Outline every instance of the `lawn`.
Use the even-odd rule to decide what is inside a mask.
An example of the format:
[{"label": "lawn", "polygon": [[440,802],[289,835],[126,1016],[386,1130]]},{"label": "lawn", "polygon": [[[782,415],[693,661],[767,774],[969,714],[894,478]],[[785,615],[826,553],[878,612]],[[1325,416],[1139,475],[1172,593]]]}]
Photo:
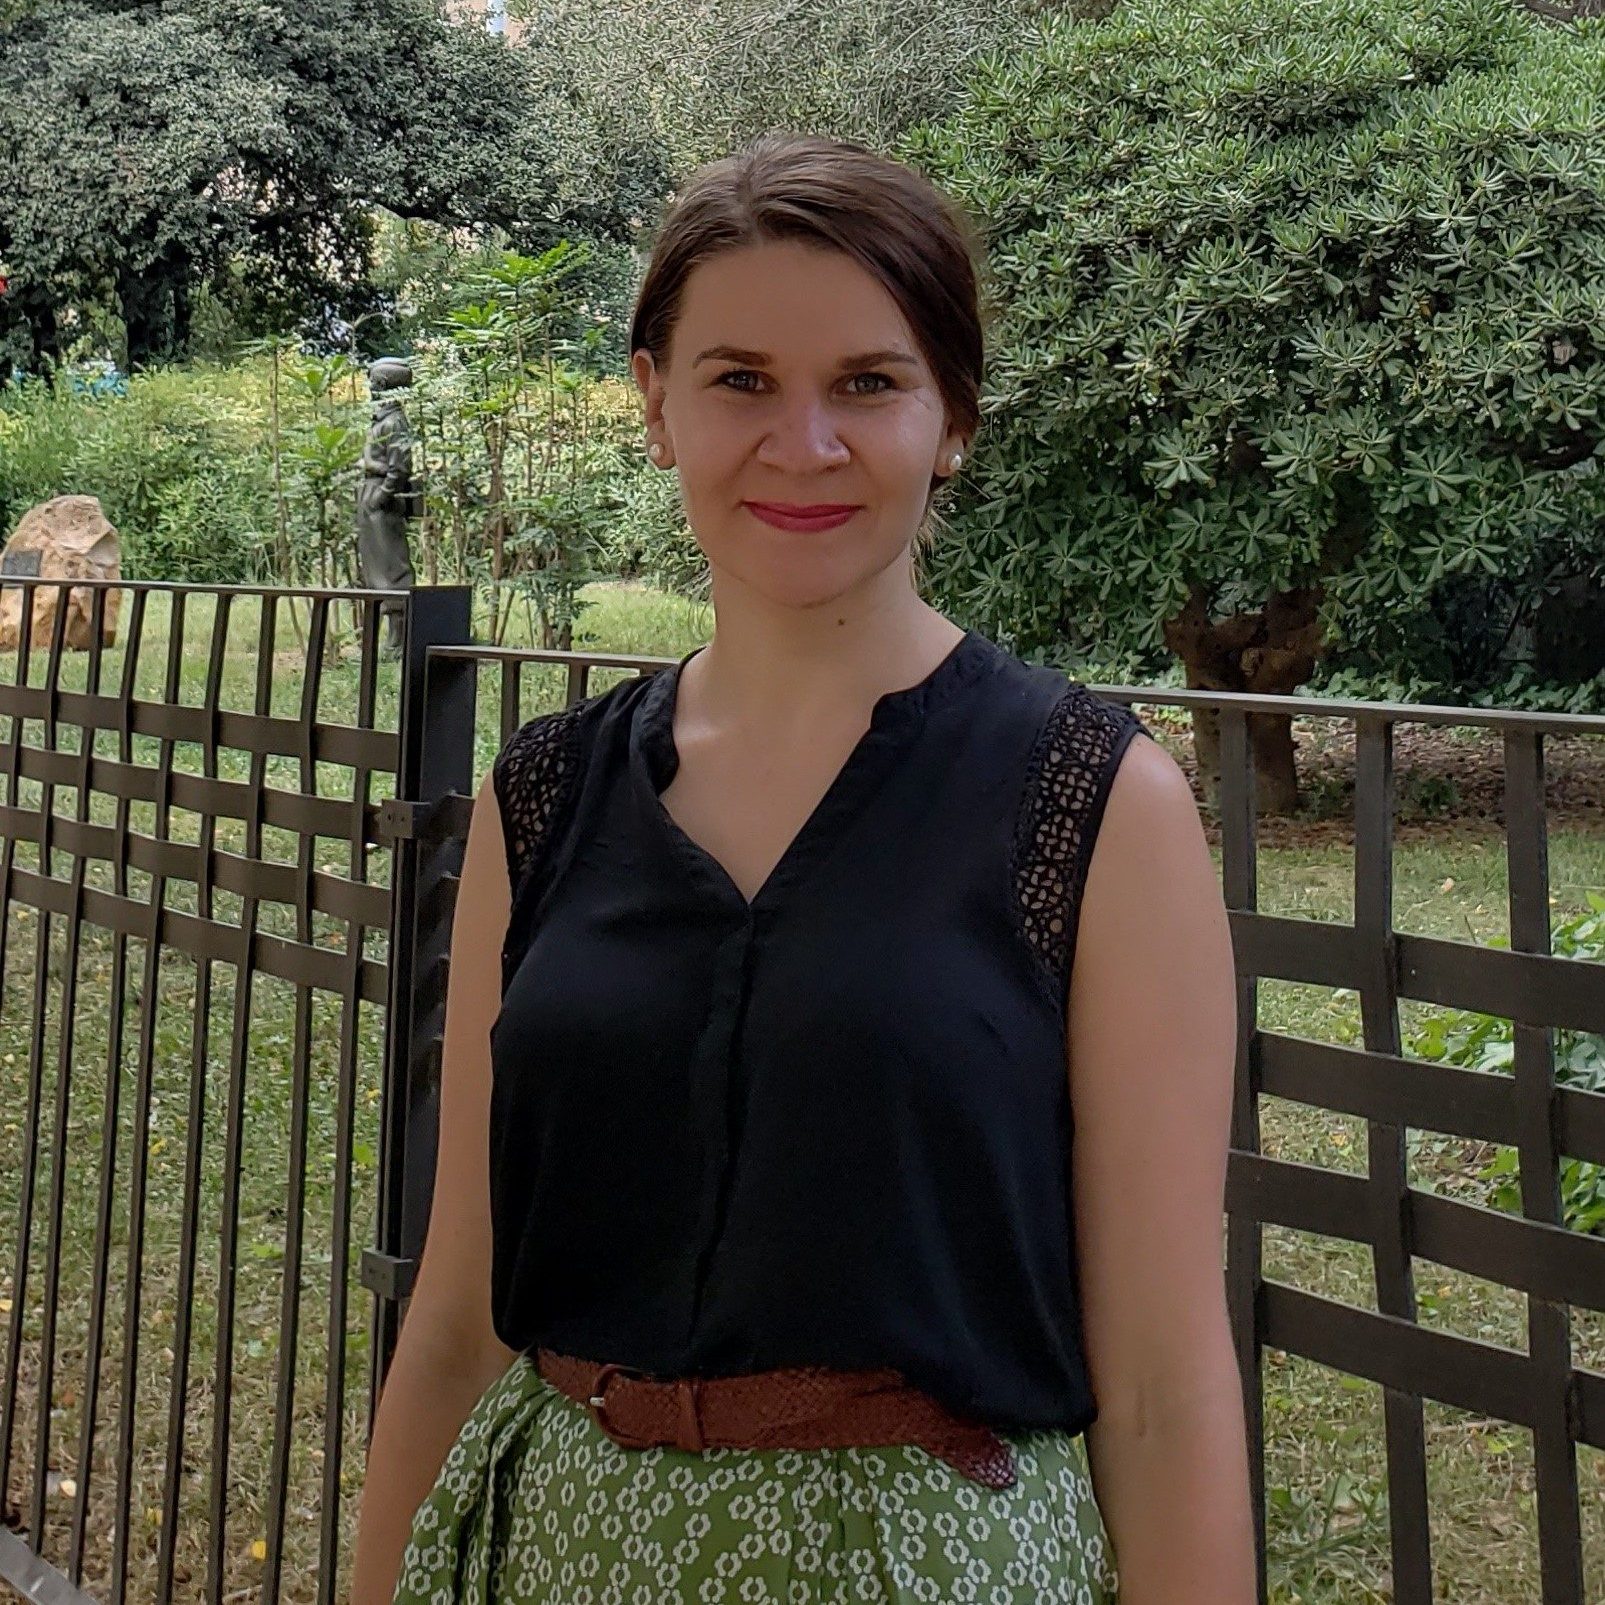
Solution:
[{"label": "lawn", "polygon": [[[61,1211],[46,1552],[64,1556],[81,1487],[89,1538],[83,1586],[104,1598],[118,1493],[112,1437],[126,1364],[135,1393],[128,1599],[155,1600],[163,1531],[172,1532],[176,1599],[204,1597],[220,1337],[231,1387],[228,1521],[219,1536],[224,1598],[254,1598],[277,1558],[285,1600],[315,1600],[322,1529],[348,1555],[366,1417],[370,1300],[354,1281],[356,1253],[372,1240],[382,1019],[378,1008],[258,975],[249,1003],[249,1055],[234,1062],[234,969],[165,950],[149,970],[145,942],[83,926],[72,968],[59,921],[41,972],[34,911],[14,902],[6,911],[0,1064],[0,1332],[21,1316],[21,1382],[13,1426],[12,1498],[31,1504],[49,1237],[58,1182]],[[1285,1604],[1387,1601],[1388,1547],[1380,1389],[1273,1353],[1265,1366],[1272,1596]],[[1531,1438],[1513,1427],[1427,1406],[1438,1596],[1461,1605],[1511,1605],[1539,1598]],[[1504,862],[1497,820],[1453,812],[1454,786],[1435,786],[1424,770],[1459,753],[1452,735],[1413,753],[1409,780],[1425,810],[1397,844],[1394,905],[1401,929],[1483,941],[1504,930]],[[1352,851],[1339,804],[1307,826],[1268,824],[1259,849],[1261,908],[1311,919],[1346,920],[1352,912]],[[709,633],[708,610],[634,585],[596,587],[576,637],[579,648],[678,657]],[[1418,1262],[1423,1322],[1522,1349],[1526,1341],[1524,1300],[1500,1288]],[[1368,1254],[1350,1245],[1267,1230],[1267,1271],[1278,1279],[1375,1308]],[[1263,1146],[1272,1154],[1349,1171],[1364,1170],[1364,1123],[1266,1099]],[[1605,891],[1605,824],[1594,805],[1557,814],[1549,846],[1556,916],[1582,909],[1587,890]],[[1343,1043],[1359,1040],[1357,1000],[1326,989],[1262,983],[1261,1025]],[[118,1182],[104,1201],[109,1223],[97,1449],[86,1483],[77,1450],[91,1369],[101,1155],[107,1132],[115,1133]],[[256,605],[237,605],[224,639],[221,706],[254,707]],[[230,1091],[238,1098],[241,1134],[234,1321],[221,1322],[220,1246],[228,1188]],[[1588,1597],[1605,1597],[1605,1456],[1581,1451]],[[181,702],[201,703],[213,650],[211,603],[196,597],[174,665]],[[1474,1186],[1486,1153],[1423,1138],[1411,1156],[1420,1184]],[[321,836],[311,845],[315,869],[384,885],[388,855]],[[384,935],[316,913],[302,936],[338,961],[355,950],[382,961]],[[316,701],[320,719],[349,724],[358,705],[354,657],[326,666]],[[281,634],[267,711],[293,719],[302,707],[301,657]],[[38,1163],[27,1286],[17,1287],[18,1213],[35,1103]],[[170,621],[154,602],[137,678],[141,696],[161,696]],[[152,882],[149,857],[128,872],[128,896],[195,914],[194,882]],[[136,738],[134,761],[201,772],[199,748]],[[481,771],[496,749],[498,675],[485,672],[475,748]],[[129,1272],[140,1108],[148,1183],[140,1265]],[[1605,1321],[1575,1315],[1576,1349],[1591,1365],[1605,1365]],[[277,1476],[289,1515],[282,1556],[272,1555],[264,1514]],[[559,670],[527,674],[522,712],[556,704]],[[1181,759],[1188,751],[1183,720],[1164,709],[1138,709]],[[373,722],[394,728],[397,668],[381,665]],[[162,1476],[175,1420],[182,1428],[176,1505],[166,1511]],[[262,854],[293,866],[301,845],[292,831],[267,828]],[[319,795],[350,798],[352,771],[318,763]],[[259,930],[296,937],[293,907],[263,903]],[[114,983],[121,988],[126,1026],[108,1083]],[[202,816],[175,809],[167,835],[198,843]],[[173,1395],[186,1311],[192,1364],[175,1413]],[[299,788],[294,759],[267,764],[267,783]],[[186,1223],[197,1246],[191,1297],[182,1300]],[[200,1159],[187,1200],[185,1161],[197,1109]],[[247,779],[247,754],[223,751],[218,776]],[[212,917],[237,921],[242,899],[214,892]],[[216,846],[241,852],[242,826],[218,821]],[[70,1051],[62,1055],[63,1002],[76,973]],[[325,1379],[341,1359],[350,1383],[333,1402]],[[37,999],[47,1024],[37,1060],[29,1049]],[[130,825],[153,832],[154,805],[132,804]],[[116,685],[125,649],[107,652],[104,684]],[[62,684],[83,685],[84,658],[68,657]],[[153,1034],[140,1042],[139,999],[149,994]],[[110,823],[112,799],[96,795],[91,816]],[[71,813],[76,791],[61,784],[54,808]],[[93,865],[86,883],[110,888],[109,867]],[[15,678],[15,655],[0,655],[0,684]],[[35,867],[36,848],[19,844],[17,866]],[[54,873],[65,879],[72,861],[58,846]],[[21,800],[37,806],[38,783],[24,782]],[[98,753],[115,756],[115,735],[101,734]],[[370,801],[386,790],[362,777]],[[1423,1011],[1405,1006],[1406,1032]]]}]

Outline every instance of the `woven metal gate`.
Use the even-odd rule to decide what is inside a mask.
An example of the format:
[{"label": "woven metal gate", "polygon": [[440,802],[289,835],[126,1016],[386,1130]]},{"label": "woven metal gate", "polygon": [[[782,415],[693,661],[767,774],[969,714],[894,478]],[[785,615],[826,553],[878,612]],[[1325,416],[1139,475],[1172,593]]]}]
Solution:
[{"label": "woven metal gate", "polygon": [[[376,593],[112,584],[62,586],[7,576],[29,599],[13,675],[0,682],[0,1044],[7,1085],[1,1189],[0,1578],[37,1602],[339,1598],[373,1393],[349,1382],[377,1377],[393,1342],[405,1268],[422,1242],[433,1138],[407,1155],[409,1112],[427,1111],[410,1045],[445,920],[434,907],[419,947],[417,912],[449,877],[453,844],[427,852],[428,798],[468,790],[473,719],[453,721],[451,692],[430,698],[429,649],[470,638],[466,589],[409,592],[405,661],[380,658]],[[352,1256],[363,1250],[362,1278],[381,1298],[352,1298]]]}]

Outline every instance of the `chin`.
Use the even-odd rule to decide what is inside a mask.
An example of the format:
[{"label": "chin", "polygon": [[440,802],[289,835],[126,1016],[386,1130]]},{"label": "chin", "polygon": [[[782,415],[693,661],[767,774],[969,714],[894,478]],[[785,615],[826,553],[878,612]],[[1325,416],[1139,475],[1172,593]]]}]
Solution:
[{"label": "chin", "polygon": [[905,544],[886,554],[866,549],[860,544],[831,547],[828,536],[786,535],[766,552],[744,535],[703,552],[715,574],[723,573],[746,591],[775,606],[804,609],[818,608],[884,583],[887,572],[907,557],[910,547]]},{"label": "chin", "polygon": [[735,571],[733,576],[748,593],[761,598],[773,607],[806,611],[828,606],[857,591],[870,582],[873,577],[855,572],[847,575],[817,572],[786,575],[754,572],[749,568]]}]

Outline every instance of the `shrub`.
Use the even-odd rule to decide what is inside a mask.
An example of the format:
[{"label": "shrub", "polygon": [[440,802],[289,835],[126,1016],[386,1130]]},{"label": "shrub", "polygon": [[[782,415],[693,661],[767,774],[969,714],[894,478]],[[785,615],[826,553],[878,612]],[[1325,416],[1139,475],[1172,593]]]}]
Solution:
[{"label": "shrub", "polygon": [[63,381],[33,381],[10,392],[0,410],[0,488],[8,531],[29,506],[60,493],[94,494],[121,537],[124,578],[241,584],[260,576],[271,527],[272,499],[261,417],[255,407],[253,375],[239,371],[204,367],[147,371],[132,378],[124,397],[77,394]]},{"label": "shrub", "polygon": [[[905,151],[970,209],[989,251],[997,316],[985,431],[951,514],[959,536],[934,553],[932,580],[942,598],[1023,653],[1067,660],[1093,646],[1167,646],[1187,664],[1189,684],[1262,691],[1295,690],[1332,642],[1365,641],[1454,574],[1542,575],[1555,544],[1584,537],[1605,554],[1605,475],[1596,472],[1605,348],[1605,26],[1558,29],[1501,0],[1133,0],[1096,26],[1049,20],[1031,40],[983,66],[956,116],[913,135]],[[1261,794],[1271,808],[1290,803],[1293,751],[1261,749]]]}]

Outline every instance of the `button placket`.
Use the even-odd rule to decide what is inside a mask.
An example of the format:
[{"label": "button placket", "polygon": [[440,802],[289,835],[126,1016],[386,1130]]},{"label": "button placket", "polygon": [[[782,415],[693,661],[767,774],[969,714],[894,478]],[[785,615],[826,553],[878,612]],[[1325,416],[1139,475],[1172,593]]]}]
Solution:
[{"label": "button placket", "polygon": [[694,1344],[708,1282],[721,1236],[738,1154],[740,1133],[731,1131],[733,1098],[736,1092],[736,1041],[750,983],[750,962],[757,920],[749,908],[719,949],[710,996],[708,1018],[693,1061],[690,1091],[694,1117],[700,1129],[703,1164],[693,1273],[687,1322],[687,1345]]}]

